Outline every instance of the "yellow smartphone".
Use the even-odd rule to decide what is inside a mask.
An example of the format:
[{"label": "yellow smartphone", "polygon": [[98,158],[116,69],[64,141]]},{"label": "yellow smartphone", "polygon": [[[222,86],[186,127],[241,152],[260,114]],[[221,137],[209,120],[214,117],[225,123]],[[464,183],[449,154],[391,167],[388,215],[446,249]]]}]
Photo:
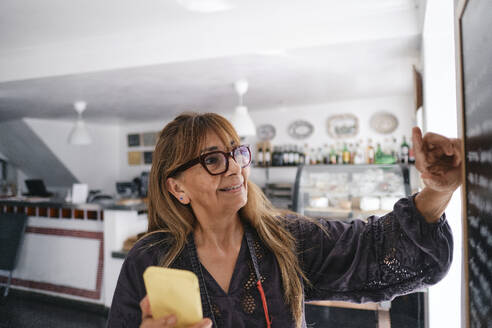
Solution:
[{"label": "yellow smartphone", "polygon": [[197,276],[191,271],[167,268],[155,266],[149,266],[144,272],[143,277],[152,312],[153,318],[157,319],[170,314],[176,315],[177,319],[176,328],[187,327],[200,321],[203,317],[200,293],[199,285]]}]

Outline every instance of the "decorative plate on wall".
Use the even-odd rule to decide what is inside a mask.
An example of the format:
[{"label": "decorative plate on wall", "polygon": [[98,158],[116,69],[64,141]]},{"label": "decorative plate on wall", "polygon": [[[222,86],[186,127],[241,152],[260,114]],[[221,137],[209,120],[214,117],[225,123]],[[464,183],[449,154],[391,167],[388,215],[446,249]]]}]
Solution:
[{"label": "decorative plate on wall", "polygon": [[389,134],[395,131],[398,126],[398,120],[396,116],[390,113],[381,111],[383,112],[378,112],[372,115],[370,121],[370,125],[372,129],[379,133],[384,134]]},{"label": "decorative plate on wall", "polygon": [[264,124],[257,127],[257,135],[260,140],[265,141],[271,140],[275,137],[276,133],[276,130],[274,126],[270,124]]},{"label": "decorative plate on wall", "polygon": [[288,133],[292,138],[297,139],[304,139],[310,137],[314,131],[314,126],[310,123],[306,121],[302,120],[297,120],[295,121],[289,125],[288,129]]},{"label": "decorative plate on wall", "polygon": [[358,119],[355,115],[351,114],[345,114],[339,115],[330,116],[327,121],[327,131],[329,135],[333,138],[337,139],[341,139],[353,137],[358,134]]}]

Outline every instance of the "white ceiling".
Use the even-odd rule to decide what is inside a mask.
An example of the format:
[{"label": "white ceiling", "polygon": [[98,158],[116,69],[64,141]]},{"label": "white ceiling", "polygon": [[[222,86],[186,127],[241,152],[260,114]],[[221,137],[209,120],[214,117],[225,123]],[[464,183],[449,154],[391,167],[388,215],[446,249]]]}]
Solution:
[{"label": "white ceiling", "polygon": [[142,3],[128,0],[89,1],[85,0],[2,0],[0,6],[0,121],[25,117],[65,119],[75,117],[70,104],[76,100],[86,100],[90,106],[84,115],[88,120],[125,121],[162,119],[184,110],[231,112],[238,101],[231,86],[235,80],[245,77],[250,81],[250,89],[243,101],[252,110],[366,97],[408,95],[413,91],[411,66],[419,61],[421,27],[416,0],[305,0],[233,1],[234,10],[211,14],[199,14],[186,11],[171,0],[148,0]]}]

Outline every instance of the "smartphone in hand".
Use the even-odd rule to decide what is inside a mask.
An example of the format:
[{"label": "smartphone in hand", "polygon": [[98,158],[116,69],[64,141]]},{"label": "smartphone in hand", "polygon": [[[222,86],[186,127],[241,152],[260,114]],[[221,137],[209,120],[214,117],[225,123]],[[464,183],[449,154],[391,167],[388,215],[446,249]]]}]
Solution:
[{"label": "smartphone in hand", "polygon": [[198,278],[193,272],[185,270],[166,268],[154,266],[150,266],[145,271],[143,275],[144,282],[149,300],[153,318],[157,319],[170,314],[176,315],[177,319],[177,328],[190,326],[200,321],[203,317]]}]

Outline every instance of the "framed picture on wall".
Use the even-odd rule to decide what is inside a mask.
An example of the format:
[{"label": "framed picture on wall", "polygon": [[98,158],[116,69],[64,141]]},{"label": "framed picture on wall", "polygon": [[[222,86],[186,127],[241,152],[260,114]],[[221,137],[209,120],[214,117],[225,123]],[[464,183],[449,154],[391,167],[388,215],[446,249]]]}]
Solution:
[{"label": "framed picture on wall", "polygon": [[129,152],[128,153],[128,165],[132,166],[137,165],[141,165],[142,163],[142,152],[138,151],[131,151]]},{"label": "framed picture on wall", "polygon": [[128,134],[127,139],[128,147],[136,147],[140,146],[140,134]]},{"label": "framed picture on wall", "polygon": [[144,165],[145,164],[152,164],[152,160],[153,152],[151,151],[145,151],[143,154]]},{"label": "framed picture on wall", "polygon": [[158,133],[159,132],[145,132],[147,133],[143,133],[142,136],[143,146],[146,147],[155,146],[156,144]]}]

